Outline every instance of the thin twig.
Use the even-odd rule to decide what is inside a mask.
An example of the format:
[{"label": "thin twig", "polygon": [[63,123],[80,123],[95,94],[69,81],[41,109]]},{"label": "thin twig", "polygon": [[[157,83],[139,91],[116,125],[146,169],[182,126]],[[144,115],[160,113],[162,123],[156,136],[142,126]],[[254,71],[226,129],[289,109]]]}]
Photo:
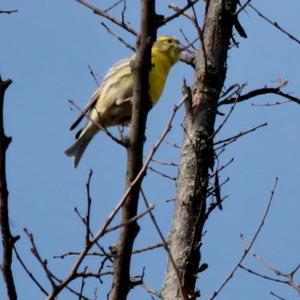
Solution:
[{"label": "thin twig", "polygon": [[129,25],[128,24],[113,17],[109,14],[103,10],[100,9],[92,5],[88,2],[84,0],[74,0],[77,2],[85,6],[91,10],[96,14],[105,18],[109,20],[113,23],[119,26],[129,32],[135,36],[137,36],[137,32]]},{"label": "thin twig", "polygon": [[[156,243],[158,244],[151,245],[143,248],[135,249],[132,252],[132,254],[137,254],[146,252],[154,249],[163,247],[163,244],[161,243]],[[55,256],[52,258],[59,259],[64,259],[65,257],[72,256],[76,256],[80,255],[80,252],[68,251],[70,252],[65,253],[61,255]],[[103,256],[107,257],[107,256],[111,257],[112,255],[108,253],[107,254],[96,252],[90,252],[85,256],[92,256],[103,257]]]},{"label": "thin twig", "polygon": [[262,274],[255,271],[246,267],[241,264],[238,266],[243,270],[251,274],[264,279],[268,279],[267,280],[279,283],[288,284],[288,281],[287,280],[283,280],[271,277],[267,275]]},{"label": "thin twig", "polygon": [[300,40],[295,37],[295,36],[291,34],[287,31],[275,21],[270,20],[268,17],[267,17],[251,4],[249,4],[249,8],[250,6],[258,15],[260,17],[266,21],[280,31],[287,36],[292,40],[299,44],[300,44]]},{"label": "thin twig", "polygon": [[225,125],[229,119],[229,118],[233,112],[235,108],[240,94],[242,90],[242,87],[240,87],[236,93],[237,93],[237,97],[236,100],[230,108],[230,109],[228,113],[222,122],[219,126],[214,132],[212,138],[214,138],[220,131]]},{"label": "thin twig", "polygon": [[[187,44],[191,46],[194,51],[195,51],[197,50],[195,46],[194,47],[194,43],[191,42],[186,35],[183,30],[183,29],[180,28],[179,30]],[[198,41],[198,38],[197,39]]]},{"label": "thin twig", "polygon": [[[218,206],[217,203],[212,203],[208,210],[207,209],[206,218],[207,218],[211,211],[215,209]],[[210,195],[211,196],[215,194],[215,187],[212,187],[212,188],[208,190],[207,195],[207,199]],[[228,177],[220,184],[219,185],[220,188],[225,185],[225,184],[229,182],[230,178]],[[223,203],[223,201],[228,197],[225,197],[219,202]]]},{"label": "thin twig", "polygon": [[33,234],[28,231],[27,228],[24,228],[24,231],[28,238],[32,246],[31,251],[34,256],[40,264],[45,272],[48,279],[51,284],[52,288],[55,289],[56,287],[56,283],[54,280],[55,276],[53,274],[49,269],[47,264],[48,264],[47,260],[42,258],[38,250],[34,240]]},{"label": "thin twig", "polygon": [[[163,246],[166,251],[168,256],[175,271],[175,272],[183,299],[185,299],[183,291],[183,288],[181,283],[180,274],[175,262],[175,261],[169,248],[166,239],[165,239],[159,226],[154,215],[150,211],[149,215],[154,226],[164,246]],[[145,204],[147,208],[150,206],[148,201],[142,188],[141,190],[141,194]]]},{"label": "thin twig", "polygon": [[237,12],[234,14],[238,16],[240,13],[242,11],[249,5],[252,0],[248,0],[242,5],[241,6],[239,9],[240,10],[235,11]]},{"label": "thin twig", "polygon": [[165,140],[166,144],[174,148],[181,150],[182,147],[179,145],[175,143],[173,143],[167,140]]},{"label": "thin twig", "polygon": [[[165,18],[160,22],[160,26],[162,26],[176,18],[180,16],[187,10],[198,2],[199,2],[199,0],[196,0],[192,1],[187,1],[187,3],[183,8],[179,8],[174,14]],[[169,8],[171,8],[171,5],[169,5]]]},{"label": "thin twig", "polygon": [[[149,287],[143,282],[142,282],[141,286],[150,294],[155,296],[159,298],[161,298],[161,296],[160,292],[157,291]],[[153,296],[152,299],[154,299]]]},{"label": "thin twig", "polygon": [[282,101],[278,101],[271,103],[267,103],[261,104],[251,103],[252,106],[259,107],[268,107],[281,105],[285,104],[289,104],[292,102],[289,100],[286,100]]},{"label": "thin twig", "polygon": [[[103,126],[97,122],[92,119],[89,114],[80,108],[73,100],[69,99],[68,101],[72,107],[73,106],[75,108],[90,121],[101,130],[103,130],[112,140],[121,145],[125,147],[126,147],[126,143],[125,142],[117,138],[112,134],[110,132],[105,126]],[[99,114],[98,115],[100,118]]]},{"label": "thin twig", "polygon": [[215,142],[214,145],[215,146],[219,144],[223,144],[222,145],[214,148],[215,151],[219,150],[225,147],[234,142],[238,139],[242,137],[259,129],[268,125],[268,123],[264,123],[245,131],[241,131],[241,132],[235,135],[225,139]]},{"label": "thin twig", "polygon": [[[48,293],[44,287],[40,284],[36,278],[30,271],[21,257],[18,252],[16,248],[14,246],[14,251],[16,255],[17,259],[23,268],[25,272],[37,286],[41,291],[44,295],[48,296]],[[79,297],[80,293],[71,288],[67,286],[66,289],[73,294]],[[62,281],[52,274],[53,278],[54,279],[59,283]],[[85,296],[81,295],[82,299],[87,300],[89,300],[90,299]]]},{"label": "thin twig", "polygon": [[148,170],[149,170],[165,178],[172,180],[172,181],[176,181],[176,177],[175,176],[171,176],[164,173],[158,170],[157,170],[154,168],[150,166],[149,166]]},{"label": "thin twig", "polygon": [[[82,299],[82,296],[85,284],[85,277],[82,277],[81,285],[79,299],[80,300]],[[87,271],[87,267],[85,267],[84,270],[85,273]]]},{"label": "thin twig", "polygon": [[[104,256],[108,258],[110,258],[110,256],[100,244],[98,241],[95,244],[98,248],[100,251],[102,256]],[[77,215],[85,226],[87,226],[86,222],[86,218],[82,216],[78,209],[75,206],[74,210]],[[94,235],[90,229],[89,232],[89,234],[93,240],[94,236]],[[68,256],[66,255],[62,255],[63,259],[65,257],[63,256]],[[53,257],[56,258],[57,258],[57,256]],[[112,259],[109,260],[112,262]],[[78,255],[81,253],[76,254]],[[98,254],[99,256],[99,253]]]},{"label": "thin twig", "polygon": [[[90,65],[88,65],[89,70],[91,75],[95,82],[98,88],[100,86],[100,82],[99,82],[95,73],[92,69]],[[101,80],[103,79],[101,78],[100,78]]]},{"label": "thin twig", "polygon": [[298,293],[300,296],[300,285],[299,285],[294,281],[294,277],[295,273],[299,270],[300,266],[300,264],[299,264],[290,272],[283,272],[276,268],[272,266],[262,258],[256,254],[252,249],[251,252],[254,258],[255,258],[267,269],[274,274],[279,277],[286,278],[286,280],[283,280],[260,274],[259,273],[252,270],[247,269],[247,271],[260,277],[266,279],[277,282],[284,283],[290,286],[295,289]]},{"label": "thin twig", "polygon": [[164,247],[164,243],[159,243],[146,247],[142,248],[133,250],[132,253],[132,254],[136,254],[143,253],[147,251],[148,251],[159,248]]},{"label": "thin twig", "polygon": [[120,0],[110,6],[106,9],[104,11],[107,13],[108,12],[117,6],[121,3],[125,1],[126,0]]},{"label": "thin twig", "polygon": [[280,300],[286,300],[286,298],[284,298],[278,295],[271,291],[270,294],[276,298]]},{"label": "thin twig", "polygon": [[[206,50],[204,46],[204,42],[203,31],[200,26],[198,20],[194,6],[192,4],[192,9],[193,15],[191,15],[185,12],[183,12],[180,14],[184,16],[188,19],[189,19],[196,28],[198,36],[198,37],[196,40],[200,39],[202,46],[203,53],[204,59],[205,70],[207,70],[207,59]],[[182,10],[172,3],[171,5],[170,3],[169,8],[173,9],[176,13],[178,13]]]},{"label": "thin twig", "polygon": [[173,162],[161,161],[162,160],[152,159],[151,161],[158,164],[166,166],[178,167],[178,164]]},{"label": "thin twig", "polygon": [[205,66],[205,70],[207,73],[207,56],[205,46],[204,40],[203,31],[199,24],[197,15],[194,6],[192,6],[193,18],[193,23],[197,30],[198,36],[201,41],[203,53],[204,64]]},{"label": "thin twig", "polygon": [[133,52],[137,52],[136,51],[135,47],[134,47],[128,43],[121,37],[119,36],[115,33],[103,22],[101,22],[101,25],[106,29],[108,33],[112,35],[114,37],[120,42],[127,48],[133,51]]},{"label": "thin twig", "polygon": [[93,173],[93,171],[94,170],[90,169],[87,183],[86,184],[87,202],[87,212],[85,220],[86,220],[86,230],[85,241],[87,245],[90,241],[90,238],[89,238],[91,230],[90,229],[90,220],[91,208],[92,200],[90,192],[90,184]]},{"label": "thin twig", "polygon": [[122,23],[125,23],[125,14],[127,7],[127,1],[125,0],[123,2],[123,7],[122,11],[121,16]]},{"label": "thin twig", "polygon": [[154,208],[156,206],[152,205],[151,205],[143,212],[126,221],[114,226],[110,227],[106,229],[105,233],[108,233],[118,229],[122,227],[127,226],[132,223],[143,217],[147,214],[151,212]]},{"label": "thin twig", "polygon": [[219,173],[229,166],[229,165],[233,163],[234,159],[235,158],[231,158],[228,162],[224,164],[219,167],[218,167],[216,171],[210,174],[210,178],[214,178],[217,172]]},{"label": "thin twig", "polygon": [[271,205],[273,201],[274,195],[277,186],[278,180],[278,176],[277,178],[276,176],[274,185],[271,191],[271,194],[265,211],[261,221],[257,228],[257,229],[251,241],[246,249],[245,249],[243,254],[232,270],[229,274],[225,279],[218,289],[215,290],[213,294],[209,299],[210,300],[215,299],[217,296],[227,284],[234,275],[236,271],[239,267],[245,258],[248,254],[257,238],[261,230],[265,223],[266,218],[269,212]]},{"label": "thin twig", "polygon": [[48,293],[44,287],[43,289],[43,287],[32,273],[28,268],[19,254],[15,246],[14,248],[14,252],[16,256],[17,260],[18,260],[24,270],[27,274],[32,280],[41,291],[44,295],[48,296]]}]

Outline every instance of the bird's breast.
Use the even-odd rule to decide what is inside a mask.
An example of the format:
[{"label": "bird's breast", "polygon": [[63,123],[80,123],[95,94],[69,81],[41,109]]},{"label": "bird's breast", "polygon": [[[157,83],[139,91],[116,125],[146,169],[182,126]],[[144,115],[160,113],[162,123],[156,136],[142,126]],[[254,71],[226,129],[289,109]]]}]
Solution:
[{"label": "bird's breast", "polygon": [[156,58],[154,57],[152,60],[152,67],[151,71],[149,75],[149,84],[150,88],[149,93],[153,106],[158,101],[162,93],[171,66],[167,59],[162,58],[164,57]]}]

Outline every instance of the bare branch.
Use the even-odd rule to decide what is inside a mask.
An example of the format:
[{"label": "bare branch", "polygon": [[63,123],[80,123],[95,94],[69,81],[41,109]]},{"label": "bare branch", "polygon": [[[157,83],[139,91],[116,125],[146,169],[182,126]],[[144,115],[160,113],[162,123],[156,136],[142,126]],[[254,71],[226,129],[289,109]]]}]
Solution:
[{"label": "bare branch", "polygon": [[121,37],[119,36],[115,33],[103,22],[101,22],[101,25],[106,29],[109,34],[110,34],[119,41],[127,48],[133,51],[133,52],[137,52],[136,51],[135,47],[134,47],[128,43]]},{"label": "bare branch", "polygon": [[261,221],[257,228],[257,229],[251,240],[251,241],[245,250],[243,254],[232,270],[218,289],[215,290],[213,294],[209,299],[210,300],[215,299],[222,290],[232,278],[234,275],[236,271],[240,266],[243,261],[248,254],[251,249],[265,223],[266,218],[269,212],[271,205],[273,201],[275,191],[277,186],[278,180],[278,178],[276,177],[274,185],[272,189],[270,197],[265,211]]},{"label": "bare branch", "polygon": [[300,104],[300,99],[289,94],[285,93],[281,91],[281,87],[266,87],[254,90],[253,90],[243,95],[240,95],[238,98],[236,97],[231,98],[220,101],[218,105],[220,106],[226,104],[231,104],[237,102],[243,102],[243,101],[251,99],[258,96],[269,94],[275,94],[283,97],[289,100],[298,104]]},{"label": "bare branch", "polygon": [[164,243],[159,243],[146,247],[142,248],[133,250],[132,253],[133,254],[137,254],[152,250],[158,248],[164,247]]},{"label": "bare branch", "polygon": [[[197,31],[198,37],[196,40],[200,39],[200,40],[202,44],[203,55],[204,57],[205,68],[207,68],[207,59],[206,52],[203,41],[204,41],[203,32],[198,21],[198,20],[194,6],[192,4],[192,11],[193,15],[183,12],[180,14],[182,15],[189,19],[195,27]],[[194,67],[193,61],[194,55],[190,58],[186,59],[181,59],[181,60]],[[173,9],[176,13],[180,13],[181,11],[182,10],[175,5],[171,4],[170,3],[169,8]]]},{"label": "bare branch", "polygon": [[88,244],[90,243],[90,239],[89,237],[91,232],[90,227],[90,220],[91,208],[92,200],[90,192],[90,184],[93,173],[92,169],[90,169],[87,183],[86,183],[87,201],[87,212],[85,220],[86,229],[86,233],[85,238],[86,244]]},{"label": "bare branch", "polygon": [[235,135],[225,139],[218,141],[215,142],[214,145],[222,144],[223,145],[214,148],[215,151],[219,150],[234,142],[241,137],[253,132],[259,129],[268,125],[268,123],[265,123],[258,125],[250,129],[245,131],[241,131],[241,132]]},{"label": "bare branch", "polygon": [[300,297],[300,285],[296,283],[295,284],[294,277],[295,273],[299,270],[300,266],[300,264],[299,264],[290,272],[283,272],[276,268],[270,265],[269,263],[259,256],[252,250],[251,249],[251,253],[255,259],[259,262],[267,269],[271,272],[275,274],[278,278],[267,276],[269,275],[264,275],[245,267],[240,267],[244,270],[248,271],[248,272],[257,276],[264,279],[277,282],[286,284],[290,286],[297,291],[297,292]]},{"label": "bare branch", "polygon": [[153,172],[165,178],[169,179],[173,181],[176,181],[176,177],[174,176],[167,175],[167,174],[155,169],[156,168],[154,168],[150,166],[148,169]]},{"label": "bare branch", "polygon": [[[161,298],[161,296],[160,292],[153,290],[155,289],[149,288],[143,281],[141,285],[149,294],[150,294],[155,296],[159,298]],[[153,296],[152,299],[154,299]]]},{"label": "bare branch", "polygon": [[151,161],[158,164],[166,166],[178,167],[178,164],[173,162],[163,161],[155,159],[152,159]]},{"label": "bare branch", "polygon": [[[162,26],[166,24],[176,18],[180,16],[187,10],[198,2],[199,2],[199,0],[195,0],[191,1],[191,0],[186,2],[188,3],[182,8],[178,9],[178,11],[172,15],[163,19],[160,23],[160,26]],[[171,5],[168,6],[171,8]]]},{"label": "bare branch", "polygon": [[[171,262],[177,277],[178,283],[180,287],[181,294],[184,300],[183,288],[181,282],[180,272],[179,271],[177,267],[171,252],[168,246],[168,244],[162,233],[162,232],[156,220],[154,215],[150,212],[150,215],[149,213],[152,222],[159,236],[163,243],[165,249]],[[147,208],[150,207],[149,202],[148,202],[143,190],[143,188],[141,191],[142,197]]]},{"label": "bare branch", "polygon": [[278,295],[271,291],[270,294],[276,298],[280,300],[286,300],[286,299]]},{"label": "bare branch", "polygon": [[242,89],[241,87],[237,93],[238,94],[236,100],[231,107],[230,110],[222,122],[219,126],[214,132],[213,135],[213,139],[216,136],[225,125],[229,119],[230,115],[232,114],[234,110],[236,105],[239,98],[240,93]]},{"label": "bare branch", "polygon": [[287,280],[283,280],[271,277],[267,275],[261,274],[257,272],[252,270],[252,269],[245,267],[241,264],[239,266],[242,270],[246,271],[251,274],[255,275],[261,278],[265,279],[279,283],[289,284]]},{"label": "bare branch", "polygon": [[16,9],[14,10],[0,10],[0,14],[10,14],[18,12],[18,10]]},{"label": "bare branch", "polygon": [[43,287],[32,273],[25,264],[23,260],[19,254],[16,248],[17,247],[14,247],[14,251],[16,255],[17,259],[27,274],[32,280],[41,291],[44,295],[48,296],[48,293],[44,287],[43,289]]},{"label": "bare branch", "polygon": [[[124,147],[128,146],[127,145],[124,141],[117,138],[112,134],[110,132],[105,126],[103,126],[97,122],[94,121],[90,116],[87,111],[81,109],[73,100],[69,99],[68,101],[72,107],[74,107],[84,116],[101,130],[102,130],[114,141]],[[101,120],[101,116],[98,114],[100,120]]]},{"label": "bare branch", "polygon": [[[95,73],[90,65],[88,65],[88,69],[89,67],[90,74],[94,80],[98,88],[100,85],[100,83]],[[99,77],[99,76],[97,73],[98,77]],[[103,79],[101,78],[100,78],[101,80]]]},{"label": "bare branch", "polygon": [[120,0],[110,6],[106,9],[104,11],[107,13],[108,12],[117,6],[121,3],[127,1],[125,0]]},{"label": "bare branch", "polygon": [[[14,247],[14,251],[16,255],[17,259],[25,271],[26,273],[36,285],[41,291],[44,295],[48,296],[48,292],[46,290],[39,282],[26,265],[25,263],[19,254],[16,248],[17,247]],[[67,286],[66,285],[66,289],[76,296],[79,296],[80,294],[81,293],[79,293],[73,289]],[[81,294],[81,297],[81,298],[85,300],[89,300],[90,299]],[[61,282],[57,277],[52,274],[54,279],[58,282]]]},{"label": "bare branch", "polygon": [[291,34],[280,26],[276,21],[272,21],[251,4],[249,4],[249,8],[250,7],[262,18],[277,29],[287,36],[292,40],[299,44],[300,44],[300,40],[295,37],[295,36]]},{"label": "bare branch", "polygon": [[119,26],[129,32],[135,36],[137,36],[137,32],[129,25],[123,21],[121,21],[113,17],[104,10],[102,10],[94,6],[88,2],[84,0],[74,0],[81,4],[85,6],[91,10],[96,14],[105,18],[109,20],[113,23]]},{"label": "bare branch", "polygon": [[242,5],[241,6],[238,11],[234,14],[239,15],[241,12],[242,11],[249,5],[252,0],[248,0]]},{"label": "bare branch", "polygon": [[8,193],[6,173],[6,152],[8,147],[12,140],[12,138],[6,136],[4,129],[4,109],[3,111],[5,93],[7,89],[12,82],[10,79],[5,81],[4,82],[0,76],[0,223],[2,239],[2,245],[3,249],[1,269],[4,279],[6,287],[9,300],[17,300],[17,294],[12,271],[12,257],[13,249],[14,245],[19,238],[19,236],[13,236],[11,232],[9,221],[9,206]]},{"label": "bare branch", "polygon": [[[156,243],[158,244],[151,245],[143,248],[135,249],[132,252],[132,254],[137,254],[149,251],[154,249],[163,247],[164,245],[161,243]],[[61,255],[54,256],[53,258],[58,259],[64,259],[65,257],[72,256],[76,256],[80,255],[80,252],[70,251]],[[99,257],[99,256],[103,257],[103,256],[107,257],[112,257],[112,254],[108,253],[90,252],[85,255],[87,256],[95,256]]]},{"label": "bare branch", "polygon": [[24,230],[24,231],[28,238],[32,246],[31,251],[34,256],[40,264],[45,272],[48,279],[51,284],[52,288],[55,289],[56,287],[56,283],[54,279],[55,277],[53,273],[49,270],[47,260],[42,258],[36,246],[34,239],[33,234],[29,232],[25,227]]},{"label": "bare branch", "polygon": [[156,206],[152,205],[148,207],[147,210],[141,213],[126,221],[122,222],[119,224],[106,229],[105,233],[108,233],[118,229],[122,227],[128,226],[129,225],[135,222],[139,219],[143,217],[147,214],[151,212],[154,208]]}]

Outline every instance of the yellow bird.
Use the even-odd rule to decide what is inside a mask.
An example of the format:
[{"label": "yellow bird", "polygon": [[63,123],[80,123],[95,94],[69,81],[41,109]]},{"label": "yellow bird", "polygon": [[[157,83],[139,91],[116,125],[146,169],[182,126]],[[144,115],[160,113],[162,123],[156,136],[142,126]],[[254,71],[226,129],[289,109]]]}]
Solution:
[{"label": "yellow bird", "polygon": [[[111,126],[120,125],[125,125],[130,123],[132,106],[131,101],[133,85],[133,77],[131,68],[131,64],[135,57],[134,55],[114,64],[104,78],[102,83],[92,96],[88,104],[82,113],[69,129],[72,130],[77,126],[86,114],[90,117],[86,124],[76,135],[76,141],[70,147],[65,150],[66,155],[74,158],[74,167],[77,167],[84,151],[89,143],[96,133],[100,131],[99,127],[94,123],[97,123],[106,128]],[[183,48],[178,39],[172,36],[162,36],[157,39],[152,48],[151,53],[152,67],[149,76],[149,94],[152,106],[156,104],[162,93],[170,68],[179,60],[179,56]]]}]

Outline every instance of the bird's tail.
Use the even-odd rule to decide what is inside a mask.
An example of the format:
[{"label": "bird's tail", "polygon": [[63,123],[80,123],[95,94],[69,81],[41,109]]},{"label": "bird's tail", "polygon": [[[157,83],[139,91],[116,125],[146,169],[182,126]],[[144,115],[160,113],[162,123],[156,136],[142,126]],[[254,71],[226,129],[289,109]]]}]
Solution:
[{"label": "bird's tail", "polygon": [[84,135],[80,135],[78,139],[69,147],[65,150],[65,154],[70,157],[74,157],[74,168],[76,168],[77,167],[84,152],[86,148],[91,140],[93,136],[94,135],[82,134]]}]

